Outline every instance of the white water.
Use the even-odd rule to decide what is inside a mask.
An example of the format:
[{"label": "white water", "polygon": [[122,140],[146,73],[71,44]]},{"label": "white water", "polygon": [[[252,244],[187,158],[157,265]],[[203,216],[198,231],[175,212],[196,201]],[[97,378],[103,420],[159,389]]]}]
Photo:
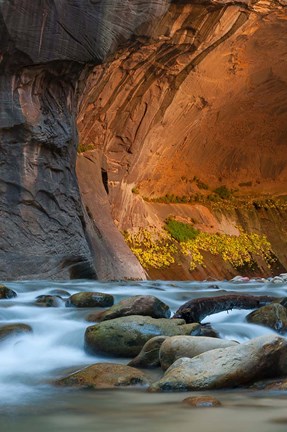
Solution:
[{"label": "white water", "polygon": [[[125,362],[127,361],[86,355],[83,348],[84,333],[89,324],[85,320],[91,309],[60,308],[50,308],[40,307],[33,304],[37,295],[50,294],[53,289],[66,290],[70,294],[82,291],[98,291],[113,294],[116,302],[127,296],[142,294],[155,295],[169,305],[173,312],[181,305],[192,298],[238,292],[258,295],[287,296],[287,285],[255,282],[248,283],[216,282],[159,282],[115,283],[108,283],[84,281],[72,281],[58,283],[48,281],[18,282],[4,284],[17,292],[18,296],[13,299],[0,301],[0,325],[15,323],[29,324],[33,329],[33,333],[9,339],[1,343],[0,382],[0,414],[11,412],[24,412],[26,417],[31,407],[50,409],[57,399],[57,407],[64,403],[65,410],[74,405],[77,398],[71,390],[55,389],[50,383],[55,379],[81,367],[101,361]],[[223,338],[234,339],[241,342],[263,334],[272,333],[272,330],[259,326],[252,325],[245,322],[245,315],[251,311],[233,311],[220,313],[206,318],[204,322],[210,322]],[[91,394],[81,392],[81,397],[89,407]],[[102,392],[103,398],[99,401],[99,393],[95,392],[98,402],[106,409],[104,392]],[[147,404],[143,393],[137,395],[137,400]],[[115,393],[108,392],[110,401],[115,399]],[[170,396],[164,396],[164,400],[167,401]],[[13,430],[20,428],[20,423]],[[163,396],[147,396],[160,398]],[[130,396],[130,403],[134,396]],[[68,431],[69,421],[66,425]],[[128,394],[133,395],[132,391]]]}]

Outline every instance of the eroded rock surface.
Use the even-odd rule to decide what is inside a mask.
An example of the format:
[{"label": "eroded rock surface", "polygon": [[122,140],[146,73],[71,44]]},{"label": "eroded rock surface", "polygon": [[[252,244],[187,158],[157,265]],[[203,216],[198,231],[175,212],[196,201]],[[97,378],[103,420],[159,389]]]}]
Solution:
[{"label": "eroded rock surface", "polygon": [[[118,43],[127,39],[139,25],[162,13],[167,4],[165,0],[150,1],[106,0],[95,1],[83,0],[41,0],[37,1],[23,0],[1,0],[0,5],[0,135],[1,166],[0,189],[1,193],[0,210],[1,237],[0,250],[0,278],[77,278],[81,277],[144,278],[144,272],[135,259],[131,268],[122,264],[120,255],[110,250],[109,270],[102,267],[97,252],[104,250],[97,246],[103,236],[88,217],[81,201],[75,170],[78,139],[76,126],[77,100],[79,78],[86,76],[85,68],[86,64],[99,64],[116,49]],[[126,251],[125,258],[130,255]]]}]

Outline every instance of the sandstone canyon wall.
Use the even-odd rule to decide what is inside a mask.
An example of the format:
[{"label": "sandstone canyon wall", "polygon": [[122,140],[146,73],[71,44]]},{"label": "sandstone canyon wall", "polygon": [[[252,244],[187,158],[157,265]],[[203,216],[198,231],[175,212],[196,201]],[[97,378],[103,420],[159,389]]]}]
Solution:
[{"label": "sandstone canyon wall", "polygon": [[121,244],[122,258],[111,252],[103,260],[100,255],[106,246],[101,233],[96,230],[86,213],[81,201],[75,170],[78,138],[75,120],[77,112],[77,98],[79,90],[79,79],[87,76],[87,65],[99,64],[116,49],[118,43],[127,39],[139,25],[163,13],[167,2],[163,0],[148,1],[88,0],[0,0],[0,140],[1,162],[0,189],[0,225],[1,229],[0,252],[0,279],[61,278],[124,278],[128,277],[141,278],[145,275],[136,259],[125,245]]},{"label": "sandstone canyon wall", "polygon": [[[113,221],[121,231],[135,232],[140,229],[163,229],[166,219],[171,217],[189,223],[203,232],[239,235],[241,231],[267,237],[272,249],[273,261],[271,268],[258,258],[254,275],[284,271],[287,266],[287,235],[286,202],[287,170],[287,57],[287,10],[285,1],[260,1],[174,1],[166,14],[149,28],[145,26],[145,38],[140,33],[107,62],[94,68],[86,83],[79,110],[80,151],[78,171],[81,180],[88,164],[95,178],[104,179],[106,187],[98,201],[104,200],[110,208]],[[168,269],[149,269],[149,276],[182,279],[212,277],[229,277],[239,272],[219,257],[209,257],[205,267],[199,266],[191,272],[183,258]],[[87,206],[97,207],[91,187],[85,201]],[[222,198],[213,192],[219,190],[230,196]],[[93,219],[93,207],[89,211]]]}]

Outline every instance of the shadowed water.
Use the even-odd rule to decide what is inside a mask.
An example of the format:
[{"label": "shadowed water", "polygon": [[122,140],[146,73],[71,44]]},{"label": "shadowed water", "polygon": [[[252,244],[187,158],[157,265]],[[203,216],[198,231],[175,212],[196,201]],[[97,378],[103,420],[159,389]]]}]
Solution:
[{"label": "shadowed water", "polygon": [[[0,325],[10,324],[15,322],[29,324],[33,329],[33,333],[9,339],[1,343],[0,392],[0,423],[4,431],[34,431],[49,432],[53,430],[70,431],[100,431],[104,428],[120,431],[172,431],[199,430],[205,432],[214,431],[239,431],[243,428],[257,432],[274,432],[286,430],[287,414],[287,393],[263,393],[239,390],[210,392],[223,403],[223,408],[213,409],[188,409],[180,403],[186,396],[201,394],[197,392],[182,394],[150,394],[142,390],[89,391],[54,388],[50,383],[57,378],[82,367],[101,361],[107,361],[128,363],[126,359],[115,359],[87,355],[83,349],[84,331],[89,324],[85,320],[91,309],[64,308],[46,308],[33,305],[37,295],[50,294],[56,289],[66,290],[70,294],[82,291],[99,291],[113,294],[116,302],[128,296],[143,294],[155,295],[169,305],[173,312],[186,301],[198,297],[220,295],[239,292],[245,294],[287,296],[287,285],[255,282],[245,283],[219,282],[179,282],[149,281],[132,283],[120,282],[107,283],[86,281],[72,281],[58,283],[47,281],[25,281],[5,284],[19,294],[15,299],[0,301]],[[233,311],[228,313],[224,312],[208,317],[203,321],[210,322],[223,338],[232,339],[242,342],[254,337],[273,332],[272,330],[245,322],[245,315],[251,311]]]}]

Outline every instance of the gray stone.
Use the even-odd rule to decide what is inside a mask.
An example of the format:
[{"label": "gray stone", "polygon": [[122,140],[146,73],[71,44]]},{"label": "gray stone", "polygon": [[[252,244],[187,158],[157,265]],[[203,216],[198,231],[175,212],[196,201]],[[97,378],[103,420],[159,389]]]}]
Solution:
[{"label": "gray stone", "polygon": [[287,372],[287,339],[273,335],[266,335],[251,340],[243,344],[231,347],[215,349],[199,355],[193,358],[179,358],[166,372],[164,377],[150,387],[150,391],[184,391],[210,389],[216,389],[241,386],[249,384],[257,380],[261,379],[284,376]]},{"label": "gray stone", "polygon": [[214,338],[209,337],[193,336],[174,336],[166,339],[163,343],[160,349],[159,354],[160,363],[163,370],[168,369],[178,358],[185,357],[192,358],[207,351],[219,348],[224,348],[232,346],[238,345],[238,343],[233,341]]}]

